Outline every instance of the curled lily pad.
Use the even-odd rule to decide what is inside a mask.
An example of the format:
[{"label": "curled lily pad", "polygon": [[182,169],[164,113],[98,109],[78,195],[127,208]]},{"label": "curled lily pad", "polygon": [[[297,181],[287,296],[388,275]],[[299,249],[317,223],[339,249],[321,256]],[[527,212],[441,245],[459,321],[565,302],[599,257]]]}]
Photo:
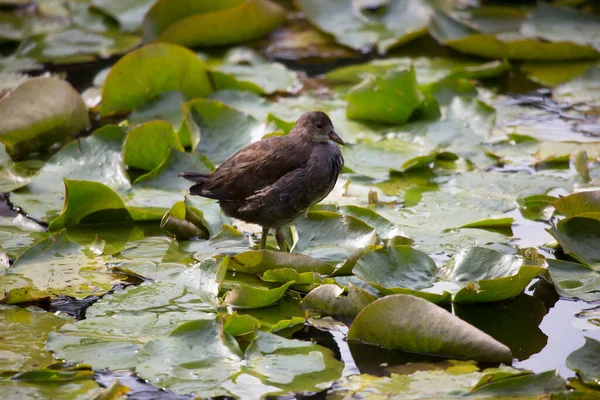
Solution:
[{"label": "curled lily pad", "polygon": [[248,285],[237,285],[229,292],[227,294],[223,302],[236,308],[260,308],[270,306],[279,300],[283,295],[289,286],[295,283],[295,281],[291,281],[286,283],[279,287],[270,289]]},{"label": "curled lily pad", "polygon": [[177,7],[173,7],[168,0],[161,0],[156,3],[146,15],[143,26],[145,40],[156,40],[180,44],[187,47],[224,45],[250,41],[264,36],[284,22],[285,12],[281,6],[269,0],[235,0],[219,1],[211,0],[199,3],[189,2],[181,4]]},{"label": "curled lily pad", "polygon": [[355,316],[365,307],[378,298],[354,285],[349,285],[347,295],[344,295],[344,289],[334,284],[324,284],[314,289],[303,298],[302,307],[306,309],[310,309],[328,315]]},{"label": "curled lily pad", "polygon": [[390,295],[375,301],[363,309],[357,316],[352,324],[348,333],[348,338],[360,340],[364,342],[389,348],[401,349],[405,351],[426,354],[430,354],[456,358],[463,358],[489,362],[510,362],[512,358],[510,349],[486,334],[443,309],[423,299],[408,295]]},{"label": "curled lily pad", "polygon": [[208,235],[201,216],[197,214],[183,202],[178,202],[167,212],[161,221],[161,228],[173,233],[179,240],[185,240],[194,237],[206,238]]},{"label": "curled lily pad", "polygon": [[92,224],[101,224],[110,223],[123,224],[131,223],[132,219],[123,202],[119,195],[110,188],[101,183],[88,181],[69,180],[65,179],[65,203],[61,215],[51,222],[49,226],[49,230],[57,230],[69,226]]},{"label": "curled lily pad", "polygon": [[0,140],[6,147],[6,151],[13,157],[21,157],[33,151],[45,150],[52,144],[70,139],[73,135],[87,128],[90,123],[85,104],[77,92],[66,82],[57,78],[43,77],[28,80],[0,99],[0,117],[3,122],[0,128]]},{"label": "curled lily pad", "polygon": [[142,47],[124,56],[113,66],[106,79],[102,93],[102,102],[101,115],[129,112],[154,99],[162,93],[172,91],[180,91],[190,100],[197,97],[203,97],[212,91],[208,76],[203,63],[194,53],[180,46],[164,43],[154,43]]}]

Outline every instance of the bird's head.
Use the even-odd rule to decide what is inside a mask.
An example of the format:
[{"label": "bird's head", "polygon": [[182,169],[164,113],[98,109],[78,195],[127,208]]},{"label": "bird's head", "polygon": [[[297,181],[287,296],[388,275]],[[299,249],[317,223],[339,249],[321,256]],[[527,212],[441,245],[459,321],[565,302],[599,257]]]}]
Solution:
[{"label": "bird's head", "polygon": [[300,135],[314,142],[326,142],[330,140],[344,146],[344,141],[338,136],[334,129],[332,121],[324,112],[318,111],[311,111],[303,114],[297,121],[291,133],[289,134]]}]

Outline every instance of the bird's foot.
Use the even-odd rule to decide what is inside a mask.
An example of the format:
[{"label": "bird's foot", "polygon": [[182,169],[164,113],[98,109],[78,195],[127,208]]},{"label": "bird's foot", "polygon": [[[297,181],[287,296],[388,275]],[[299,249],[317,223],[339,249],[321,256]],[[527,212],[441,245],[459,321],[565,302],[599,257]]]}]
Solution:
[{"label": "bird's foot", "polygon": [[263,227],[260,243],[259,248],[259,250],[261,250],[265,249],[268,235],[269,231],[270,228],[266,227]]},{"label": "bird's foot", "polygon": [[290,252],[291,249],[288,243],[286,242],[284,232],[280,229],[276,229],[276,234],[275,234],[278,245],[280,249],[280,251],[289,252]]}]

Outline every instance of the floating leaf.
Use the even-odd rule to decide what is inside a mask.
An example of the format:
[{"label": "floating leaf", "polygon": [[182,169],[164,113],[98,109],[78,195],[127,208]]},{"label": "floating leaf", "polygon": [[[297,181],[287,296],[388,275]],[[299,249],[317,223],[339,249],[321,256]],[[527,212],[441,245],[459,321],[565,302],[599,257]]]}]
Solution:
[{"label": "floating leaf", "polygon": [[563,251],[589,267],[596,270],[600,269],[600,213],[589,213],[578,216],[571,217],[560,221],[558,225],[547,230],[560,244]]},{"label": "floating leaf", "polygon": [[444,302],[450,300],[450,293],[445,291],[441,293],[433,293],[426,289],[431,288],[437,274],[437,268],[434,261],[424,253],[407,246],[392,246],[368,252],[359,259],[356,266],[353,270],[354,274],[377,289],[384,294],[409,294],[425,298],[434,302]]},{"label": "floating leaf", "polygon": [[593,190],[591,191],[585,191],[572,194],[558,199],[552,202],[552,206],[560,213],[566,217],[570,217],[586,213],[593,213],[600,212],[600,191]]},{"label": "floating leaf", "polygon": [[200,144],[194,149],[204,154],[214,163],[219,164],[223,162],[236,152],[264,135],[264,126],[251,116],[230,107],[220,102],[210,100],[198,99],[187,103],[193,121],[201,132]]},{"label": "floating leaf", "polygon": [[510,230],[515,218],[509,217],[505,218],[490,218],[466,224],[459,227],[461,229],[466,228],[487,229],[506,230]]},{"label": "floating leaf", "polygon": [[118,21],[121,29],[125,31],[132,32],[136,31],[140,27],[146,13],[154,3],[154,0],[127,0],[118,2],[114,2],[109,0],[92,0],[91,5],[93,8],[101,11]]},{"label": "floating leaf", "polygon": [[158,167],[164,162],[168,155],[170,146],[179,151],[184,151],[172,126],[169,122],[157,120],[145,123],[133,129],[128,133],[124,144],[123,153],[124,163],[131,167],[140,169],[150,171]]},{"label": "floating leaf", "polygon": [[94,61],[99,57],[107,57],[127,52],[139,44],[142,39],[136,35],[125,34],[115,30],[109,30],[105,32],[94,32],[89,30],[73,27],[62,31],[33,37],[24,42],[17,52],[17,56],[32,58],[40,62],[46,63],[63,64]]},{"label": "floating leaf", "polygon": [[6,151],[13,157],[22,157],[33,151],[45,150],[52,144],[69,139],[75,134],[87,128],[90,123],[85,104],[77,92],[66,82],[56,78],[43,77],[26,81],[0,100],[0,117],[3,122],[0,128],[0,140],[6,147]]},{"label": "floating leaf", "polygon": [[349,285],[347,295],[343,295],[344,289],[334,284],[324,284],[314,289],[304,297],[302,304],[303,308],[313,310],[327,315],[340,316],[347,316],[354,317],[365,307],[378,298],[354,285]]},{"label": "floating leaf", "polygon": [[[597,59],[599,55],[597,50],[589,46],[564,41],[556,42],[547,42],[508,34],[498,35],[483,33],[441,12],[437,12],[434,16],[429,27],[429,32],[438,42],[461,52],[494,59],[503,58],[519,60],[555,60],[559,61],[568,60]],[[563,18],[562,23],[571,23],[568,19]]]},{"label": "floating leaf", "polygon": [[98,182],[71,180],[65,179],[64,183],[65,187],[65,202],[61,215],[54,219],[49,226],[49,230],[57,230],[67,227],[79,225],[112,223],[119,224],[124,224],[131,223],[132,219],[123,202],[119,195],[111,189],[103,184]]},{"label": "floating leaf", "polygon": [[161,221],[161,228],[173,234],[180,240],[186,240],[193,237],[207,238],[208,234],[201,216],[197,214],[183,202],[177,202],[165,215]]},{"label": "floating leaf", "polygon": [[239,285],[235,286],[230,292],[228,292],[223,302],[236,308],[260,308],[269,306],[281,299],[287,288],[295,282],[291,281],[277,288],[270,289],[253,286]]},{"label": "floating leaf", "polygon": [[366,120],[383,123],[396,124],[404,124],[422,102],[424,98],[418,87],[414,69],[387,74],[385,77],[368,78],[350,91],[347,97],[348,104],[346,110],[347,117],[351,119]]},{"label": "floating leaf", "polygon": [[581,264],[565,261],[548,259],[548,270],[555,288],[558,294],[565,297],[574,298],[589,302],[600,300],[600,272],[592,270],[588,267]]},{"label": "floating leaf", "polygon": [[173,8],[169,0],[160,0],[150,9],[145,18],[143,28],[145,41],[155,40],[180,44],[187,47],[202,46],[212,46],[232,44],[253,40],[264,36],[272,30],[283,23],[285,16],[284,8],[269,0],[251,0],[247,1],[239,0],[216,1],[212,0],[200,3],[188,2]]},{"label": "floating leaf", "polygon": [[445,310],[423,299],[407,295],[391,295],[377,300],[366,307],[360,312],[352,324],[348,333],[348,339],[357,339],[367,343],[417,353],[438,355],[447,357],[472,359],[484,362],[510,362],[512,355],[508,348],[491,337],[451,314]]},{"label": "floating leaf", "polygon": [[464,288],[454,294],[454,302],[485,302],[502,300],[520,295],[534,277],[544,272],[545,268],[540,265],[534,265],[528,260],[512,255],[505,255],[495,250],[482,247],[475,247],[468,249],[462,250],[455,255],[446,266],[446,275],[450,279]]},{"label": "floating leaf", "polygon": [[324,262],[302,254],[294,254],[269,250],[254,250],[241,253],[231,257],[227,268],[232,271],[247,273],[251,274],[262,275],[268,271],[284,268],[289,268],[294,270],[299,273],[308,272],[317,272],[324,275],[330,274],[334,269],[334,267]]},{"label": "floating leaf", "polygon": [[552,211],[551,207],[552,203],[556,198],[552,196],[544,195],[533,195],[518,199],[517,200],[521,213],[525,218],[544,221],[548,220],[552,215]]},{"label": "floating leaf", "polygon": [[47,295],[56,295],[61,294],[81,298],[91,295],[104,294],[110,290],[114,280],[105,268],[105,260],[98,257],[88,257],[84,252],[84,247],[69,240],[65,230],[63,230],[34,245],[18,257],[10,270],[10,274],[16,274],[30,279],[35,289]]},{"label": "floating leaf", "polygon": [[102,94],[102,107],[101,114],[104,116],[116,113],[122,113],[131,111],[154,99],[162,93],[172,91],[180,91],[190,100],[197,97],[203,97],[212,91],[208,76],[203,63],[194,53],[177,45],[162,43],[157,43],[144,46],[124,56],[113,66],[106,79]]},{"label": "floating leaf", "polygon": [[68,319],[59,317],[35,307],[23,308],[0,305],[0,334],[3,338],[0,347],[2,358],[0,362],[0,372],[23,371],[46,367],[54,362],[53,355],[44,350],[45,339],[48,333],[57,329],[68,321]]},{"label": "floating leaf", "polygon": [[306,14],[308,20],[324,31],[333,35],[339,43],[360,51],[367,51],[376,46],[379,53],[384,54],[390,49],[412,40],[425,34],[432,11],[429,1],[413,0],[405,2],[394,0],[387,2],[380,8],[381,15],[374,14],[359,2],[353,2],[349,0],[338,0],[325,2],[313,0],[298,0],[298,4]]}]

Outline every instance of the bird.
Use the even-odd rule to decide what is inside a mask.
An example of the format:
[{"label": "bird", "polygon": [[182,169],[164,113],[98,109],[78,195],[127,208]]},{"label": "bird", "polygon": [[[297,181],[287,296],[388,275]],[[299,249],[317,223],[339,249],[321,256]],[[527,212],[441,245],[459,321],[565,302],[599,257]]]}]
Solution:
[{"label": "bird", "polygon": [[337,144],[344,146],[344,142],[335,131],[331,120],[326,113],[319,111],[310,111],[301,115],[289,133],[284,136],[268,137],[250,144],[237,152],[219,166],[212,173],[182,172],[178,175],[195,183],[189,190],[190,194],[217,200],[225,215],[263,227],[259,248],[264,250],[270,229],[275,229],[275,235],[280,251],[289,251],[282,228],[289,225],[309,208],[324,199],[333,189],[344,164],[342,153]]}]

